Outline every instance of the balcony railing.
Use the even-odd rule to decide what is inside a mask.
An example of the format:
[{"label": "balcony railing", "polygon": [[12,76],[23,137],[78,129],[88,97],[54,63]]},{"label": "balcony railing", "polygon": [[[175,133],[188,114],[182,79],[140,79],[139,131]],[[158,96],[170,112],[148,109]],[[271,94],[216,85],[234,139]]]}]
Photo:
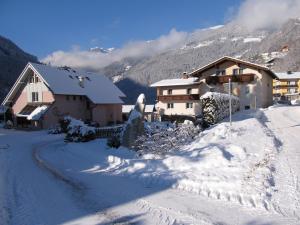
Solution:
[{"label": "balcony railing", "polygon": [[296,88],[299,86],[297,84],[293,84],[281,85],[276,85],[275,83],[274,88],[282,89],[280,88]]},{"label": "balcony railing", "polygon": [[183,100],[199,100],[200,98],[199,99],[199,94],[191,94],[189,95],[161,95],[157,96],[157,100],[160,101],[166,101]]},{"label": "balcony railing", "polygon": [[214,76],[210,76],[206,78],[206,83],[209,84],[218,84],[229,83],[229,79],[231,79],[231,82],[248,83],[254,81],[255,74],[241,74],[239,75],[230,75]]}]

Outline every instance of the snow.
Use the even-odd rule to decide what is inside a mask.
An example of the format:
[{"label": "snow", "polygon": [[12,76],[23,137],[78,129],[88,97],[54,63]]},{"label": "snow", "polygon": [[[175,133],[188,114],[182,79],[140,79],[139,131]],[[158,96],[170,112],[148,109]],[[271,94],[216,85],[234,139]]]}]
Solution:
[{"label": "snow", "polygon": [[182,86],[186,85],[199,84],[199,79],[194,77],[190,77],[192,78],[182,79],[167,79],[159,81],[150,85],[152,87],[170,86]]},{"label": "snow", "polygon": [[113,76],[112,79],[113,83],[115,83],[123,79],[125,77],[122,75],[115,75],[117,76]]},{"label": "snow", "polygon": [[41,117],[47,110],[49,106],[45,105],[41,105],[43,106],[39,106],[33,110],[30,114],[30,115],[27,116],[27,120],[39,120]]},{"label": "snow", "polygon": [[195,48],[199,48],[203,47],[208,46],[214,43],[214,41],[206,41],[205,42],[201,42],[196,46],[193,48],[197,49]]},{"label": "snow", "polygon": [[279,80],[280,79],[300,79],[300,72],[290,72],[292,73],[284,72],[277,72],[279,73],[275,73]]},{"label": "snow", "polygon": [[291,104],[294,105],[300,105],[300,99],[295,99],[297,100],[291,100]]},{"label": "snow", "polygon": [[155,105],[146,105],[145,108],[145,113],[152,113],[154,110]]},{"label": "snow", "polygon": [[122,113],[129,113],[134,109],[135,105],[122,105]]},{"label": "snow", "polygon": [[260,37],[246,37],[248,38],[244,38],[243,42],[245,43],[254,42],[261,42],[262,40],[262,38]]},{"label": "snow", "polygon": [[[184,224],[281,224],[297,225],[300,221],[300,167],[299,137],[300,127],[300,106],[282,106],[257,111],[247,110],[234,114],[232,128],[227,120],[204,131],[190,144],[176,146],[163,155],[148,154],[140,155],[125,148],[109,149],[104,138],[85,143],[64,143],[62,135],[48,135],[44,132],[28,132],[0,129],[0,220],[3,225],[34,224]],[[168,127],[165,123],[146,123],[149,128],[157,126]]]}]

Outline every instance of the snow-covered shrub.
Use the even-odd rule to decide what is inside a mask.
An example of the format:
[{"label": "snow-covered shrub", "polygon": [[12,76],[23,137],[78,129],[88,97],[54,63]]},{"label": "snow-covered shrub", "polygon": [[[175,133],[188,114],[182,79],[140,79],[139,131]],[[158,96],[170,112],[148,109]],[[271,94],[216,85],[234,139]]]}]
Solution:
[{"label": "snow-covered shrub", "polygon": [[96,131],[94,127],[87,126],[84,122],[80,121],[68,116],[64,118],[65,121],[69,121],[69,123],[67,127],[67,133],[65,139],[65,141],[86,142],[92,140],[94,140],[96,137]]},{"label": "snow-covered shrub", "polygon": [[59,125],[55,126],[57,127],[51,128],[48,130],[48,134],[58,134],[63,133],[62,129]]},{"label": "snow-covered shrub", "polygon": [[63,118],[65,119],[60,119],[59,122],[60,127],[62,132],[65,133],[69,132],[68,131],[68,127],[70,123],[71,119],[70,118],[72,117],[67,116],[65,117]]},{"label": "snow-covered shrub", "polygon": [[[208,92],[202,96],[200,97],[202,108],[202,113],[204,122],[210,124],[214,124],[229,116],[230,112],[229,111],[229,98],[230,98],[229,94],[220,93],[214,92]],[[231,99],[232,113],[233,113],[239,110],[239,98],[235,96],[231,95]]]},{"label": "snow-covered shrub", "polygon": [[177,126],[174,124],[163,123],[161,126],[158,122],[154,122],[152,126],[148,124],[146,124],[145,134],[137,138],[133,147],[137,151],[141,154],[153,153],[156,154],[163,154],[179,147],[192,141],[198,135],[201,130],[199,127],[196,127],[192,124],[181,124]]}]

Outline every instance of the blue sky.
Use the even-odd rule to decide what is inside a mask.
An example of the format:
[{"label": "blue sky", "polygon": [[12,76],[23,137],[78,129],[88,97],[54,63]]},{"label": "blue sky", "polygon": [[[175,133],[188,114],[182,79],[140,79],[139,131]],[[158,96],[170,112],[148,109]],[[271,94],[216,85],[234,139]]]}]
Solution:
[{"label": "blue sky", "polygon": [[23,49],[28,52],[42,58],[55,51],[59,50],[68,51],[75,45],[80,46],[81,49],[87,49],[94,46],[111,47],[121,47],[130,41],[155,39],[164,34],[168,34],[173,27],[178,31],[184,31],[189,32],[199,28],[222,24],[228,20],[234,11],[238,9],[243,0],[212,0],[208,1],[192,0],[118,0],[91,0],[87,1],[79,0],[74,1],[68,0],[51,0],[47,1],[29,0],[0,0],[0,34],[10,39],[17,44]]}]

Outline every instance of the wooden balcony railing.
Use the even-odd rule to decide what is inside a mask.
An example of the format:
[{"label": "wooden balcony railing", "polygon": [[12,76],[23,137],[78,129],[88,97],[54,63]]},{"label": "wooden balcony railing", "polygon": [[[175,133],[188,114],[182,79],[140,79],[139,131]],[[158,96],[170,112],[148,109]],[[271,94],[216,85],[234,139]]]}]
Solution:
[{"label": "wooden balcony railing", "polygon": [[160,101],[166,101],[183,100],[199,100],[199,94],[191,94],[189,95],[161,95],[157,96],[157,100]]},{"label": "wooden balcony railing", "polygon": [[229,81],[230,78],[231,80],[231,82],[235,82],[244,83],[244,82],[246,83],[254,81],[255,74],[241,74],[239,75],[230,75],[214,76],[210,76],[206,78],[206,83],[209,84],[219,84],[228,83]]},{"label": "wooden balcony railing", "polygon": [[276,85],[275,83],[274,87],[275,89],[288,88],[296,88],[299,86],[297,84],[293,84],[281,85]]}]

